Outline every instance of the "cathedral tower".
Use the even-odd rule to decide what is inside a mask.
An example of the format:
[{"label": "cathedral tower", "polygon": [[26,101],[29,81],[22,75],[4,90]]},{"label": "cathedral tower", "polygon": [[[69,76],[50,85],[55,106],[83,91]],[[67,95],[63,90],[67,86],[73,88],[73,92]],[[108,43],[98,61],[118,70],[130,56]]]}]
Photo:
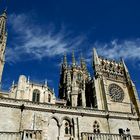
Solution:
[{"label": "cathedral tower", "polygon": [[135,86],[131,79],[127,68],[123,60],[117,61],[106,59],[102,57],[99,57],[96,51],[96,49],[94,49],[93,52],[93,67],[95,74],[94,80],[94,84],[96,95],[97,101],[98,99],[97,105],[98,103],[98,109],[103,110],[121,112],[133,113],[137,112],[138,116],[139,115],[138,102],[138,94],[137,94]]},{"label": "cathedral tower", "polygon": [[6,9],[0,17],[0,88],[1,86],[2,73],[3,71],[5,60],[5,51],[7,38],[6,25],[6,20],[7,18]]},{"label": "cathedral tower", "polygon": [[90,80],[85,61],[83,57],[81,55],[80,61],[80,65],[77,65],[76,62],[74,52],[72,54],[72,63],[69,67],[67,63],[67,59],[66,55],[64,55],[63,60],[61,67],[60,81],[59,88],[59,96],[61,99],[65,99],[67,101],[67,105],[69,105],[75,107],[79,106],[86,107],[86,87],[89,80]]}]

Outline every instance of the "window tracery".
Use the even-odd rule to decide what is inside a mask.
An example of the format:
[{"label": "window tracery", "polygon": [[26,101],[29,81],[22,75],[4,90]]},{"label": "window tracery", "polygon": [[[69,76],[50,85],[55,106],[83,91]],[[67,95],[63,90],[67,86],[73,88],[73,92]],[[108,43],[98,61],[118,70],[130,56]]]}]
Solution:
[{"label": "window tracery", "polygon": [[124,98],[124,93],[121,87],[115,84],[110,84],[109,87],[109,94],[112,100],[118,102],[122,102]]},{"label": "window tracery", "polygon": [[65,134],[67,135],[71,134],[71,132],[70,123],[67,121],[65,121]]},{"label": "window tracery", "polygon": [[98,122],[96,121],[94,121],[93,128],[93,132],[96,133],[100,133],[100,127]]}]

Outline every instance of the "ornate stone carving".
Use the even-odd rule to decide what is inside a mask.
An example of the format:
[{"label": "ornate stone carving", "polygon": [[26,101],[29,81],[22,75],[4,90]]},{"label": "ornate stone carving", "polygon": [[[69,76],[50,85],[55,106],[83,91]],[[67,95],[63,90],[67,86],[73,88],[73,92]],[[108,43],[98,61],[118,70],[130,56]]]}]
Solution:
[{"label": "ornate stone carving", "polygon": [[112,100],[118,102],[122,102],[124,98],[124,93],[121,87],[115,84],[110,84],[112,85],[109,85],[108,91],[109,89],[109,94]]}]

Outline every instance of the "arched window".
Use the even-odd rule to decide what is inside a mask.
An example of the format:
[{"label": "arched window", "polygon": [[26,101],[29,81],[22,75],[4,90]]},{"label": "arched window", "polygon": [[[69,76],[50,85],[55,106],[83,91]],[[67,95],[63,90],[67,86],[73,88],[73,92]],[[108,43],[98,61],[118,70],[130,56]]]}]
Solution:
[{"label": "arched window", "polygon": [[96,121],[94,121],[93,128],[93,132],[96,133],[100,133],[100,127],[98,122]]},{"label": "arched window", "polygon": [[48,102],[51,102],[51,96],[52,95],[48,94]]},{"label": "arched window", "polygon": [[35,102],[39,102],[40,100],[40,91],[37,89],[36,88],[33,92],[32,101]]},{"label": "arched window", "polygon": [[70,123],[67,121],[65,121],[65,133],[66,135],[71,134]]}]

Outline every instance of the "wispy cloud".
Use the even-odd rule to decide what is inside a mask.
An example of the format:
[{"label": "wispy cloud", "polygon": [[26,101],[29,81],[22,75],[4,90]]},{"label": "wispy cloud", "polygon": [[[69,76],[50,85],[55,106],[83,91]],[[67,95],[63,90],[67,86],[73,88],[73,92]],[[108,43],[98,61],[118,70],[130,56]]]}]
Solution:
[{"label": "wispy cloud", "polygon": [[[91,67],[92,62],[93,48],[96,48],[97,52],[99,56],[103,56],[103,57],[117,60],[121,60],[119,59],[122,58],[130,62],[132,62],[132,64],[137,64],[135,63],[140,62],[140,38],[136,38],[138,39],[130,39],[122,40],[116,39],[112,40],[109,42],[101,42],[97,41],[92,44],[89,49],[87,49],[85,56],[86,59],[85,59],[88,65],[89,66]],[[139,64],[136,66],[140,66]]]},{"label": "wispy cloud", "polygon": [[80,51],[82,52],[82,47],[78,47],[84,45],[82,44],[87,44],[88,48],[87,48],[85,53],[87,63],[91,63],[92,53],[91,48],[95,47],[100,55],[104,56],[108,58],[118,59],[121,57],[125,58],[123,59],[140,60],[140,39],[124,40],[122,40],[116,39],[109,42],[101,43],[103,42],[93,42],[94,45],[90,45],[85,41],[87,41],[85,36],[74,36],[71,32],[67,31],[67,33],[63,25],[60,30],[55,31],[55,25],[51,24],[47,25],[45,28],[38,25],[32,20],[31,20],[29,15],[23,14],[15,15],[17,14],[11,14],[8,21],[9,25],[9,26],[12,30],[12,36],[14,33],[14,37],[9,42],[9,46],[11,47],[7,47],[6,54],[6,60],[13,63],[19,61],[24,61],[32,59],[35,59],[40,60],[45,57],[52,57],[57,55],[61,55],[65,52],[71,52],[72,49],[77,49],[75,50],[81,49]]},{"label": "wispy cloud", "polygon": [[95,48],[97,48],[99,54],[108,58],[117,59],[121,58],[121,57],[125,59],[132,60],[130,61],[140,60],[140,39],[138,38],[139,39],[127,40],[120,40],[122,41],[115,39],[117,40],[113,40],[107,43],[102,43],[96,42],[94,45]]},{"label": "wispy cloud", "polygon": [[73,49],[81,45],[84,40],[84,36],[74,36],[73,38],[70,32],[66,32],[63,26],[60,30],[56,32],[55,29],[54,25],[52,26],[48,25],[46,26],[50,28],[44,29],[39,26],[35,25],[33,21],[30,20],[31,17],[24,14],[18,14],[20,15],[12,14],[9,17],[8,24],[9,22],[9,26],[12,30],[12,33],[16,35],[10,40],[10,42],[9,46],[11,46],[11,48],[7,46],[6,56],[6,60],[13,63],[19,61],[34,59],[36,59],[40,60],[45,57],[51,57],[62,54],[65,52],[69,52],[69,50]]}]

